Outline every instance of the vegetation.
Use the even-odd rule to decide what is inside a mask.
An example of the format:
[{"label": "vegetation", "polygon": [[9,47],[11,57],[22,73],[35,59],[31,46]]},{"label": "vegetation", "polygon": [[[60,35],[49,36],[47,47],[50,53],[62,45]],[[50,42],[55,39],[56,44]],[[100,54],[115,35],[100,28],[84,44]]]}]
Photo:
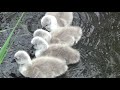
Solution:
[{"label": "vegetation", "polygon": [[[7,54],[7,53],[15,39],[11,42],[10,41],[13,34],[17,27],[20,23],[21,20],[25,13],[26,12],[23,12],[18,20],[16,24],[12,30],[10,34],[2,47],[1,46],[0,53],[0,65],[2,63],[4,59]],[[2,31],[1,30],[1,32],[2,32]]]}]

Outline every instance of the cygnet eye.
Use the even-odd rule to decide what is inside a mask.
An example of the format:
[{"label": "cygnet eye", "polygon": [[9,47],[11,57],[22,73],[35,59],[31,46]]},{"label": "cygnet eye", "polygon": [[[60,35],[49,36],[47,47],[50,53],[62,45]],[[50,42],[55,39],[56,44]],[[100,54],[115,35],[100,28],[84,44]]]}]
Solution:
[{"label": "cygnet eye", "polygon": [[41,28],[45,28],[49,25],[46,24]]},{"label": "cygnet eye", "polygon": [[36,42],[34,45],[34,47],[35,49],[38,45]]},{"label": "cygnet eye", "polygon": [[20,62],[22,60],[18,58],[20,57],[15,57],[14,59],[16,62]]},{"label": "cygnet eye", "polygon": [[18,58],[16,57],[13,59],[18,60]]}]

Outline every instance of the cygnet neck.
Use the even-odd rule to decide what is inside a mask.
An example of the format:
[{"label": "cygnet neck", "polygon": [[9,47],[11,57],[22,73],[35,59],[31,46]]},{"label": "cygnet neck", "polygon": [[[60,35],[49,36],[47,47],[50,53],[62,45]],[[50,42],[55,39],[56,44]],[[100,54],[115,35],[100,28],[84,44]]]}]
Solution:
[{"label": "cygnet neck", "polygon": [[[48,50],[45,48],[43,49],[37,50],[35,51],[35,55],[36,57],[40,57],[42,53],[46,50]],[[48,44],[47,48],[50,46]]]}]

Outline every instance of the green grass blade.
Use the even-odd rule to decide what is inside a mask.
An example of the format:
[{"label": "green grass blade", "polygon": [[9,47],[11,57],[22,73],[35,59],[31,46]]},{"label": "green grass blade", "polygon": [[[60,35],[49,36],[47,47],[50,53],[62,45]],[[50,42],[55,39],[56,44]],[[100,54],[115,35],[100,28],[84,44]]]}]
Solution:
[{"label": "green grass blade", "polygon": [[[14,42],[19,32],[15,35],[15,37],[11,42],[6,52],[7,52],[8,52],[8,51]],[[3,58],[4,60],[4,57],[8,54],[6,53],[5,54]]]},{"label": "green grass blade", "polygon": [[24,15],[25,12],[23,12],[20,17],[12,31],[4,44],[2,48],[1,46],[0,53],[0,65],[3,61],[3,60],[5,57],[8,51],[8,46],[11,38],[14,32],[21,20]]}]

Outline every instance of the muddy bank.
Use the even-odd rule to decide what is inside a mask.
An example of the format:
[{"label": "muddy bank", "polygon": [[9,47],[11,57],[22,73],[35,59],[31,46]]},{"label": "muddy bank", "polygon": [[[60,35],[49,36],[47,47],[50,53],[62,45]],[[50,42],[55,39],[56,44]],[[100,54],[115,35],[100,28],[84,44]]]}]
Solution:
[{"label": "muddy bank", "polygon": [[[80,41],[72,48],[76,48],[81,54],[81,62],[77,64],[69,66],[69,69],[65,75],[61,76],[63,78],[97,78],[95,77],[102,78],[111,78],[109,77],[115,78],[120,76],[120,27],[120,13],[102,12],[74,12],[74,16],[73,25],[80,26],[83,30],[83,35]],[[21,50],[26,50],[27,52],[31,52],[30,51],[31,46],[30,41],[32,38],[32,34],[37,28],[41,28],[40,21],[40,20],[45,13],[46,12],[27,12],[23,18],[20,25],[16,30],[14,34],[15,34],[17,34],[17,38],[13,35],[12,39],[16,38],[16,39],[14,43],[10,49],[5,59],[4,60],[3,64],[0,65],[0,77],[3,78],[25,78],[17,71],[18,67],[17,62],[13,62],[13,57],[16,51]],[[0,15],[0,31],[2,28],[2,30],[6,29],[13,28],[16,23],[17,20],[21,14],[20,12],[1,12]],[[1,47],[8,36],[11,30],[6,30],[8,31],[1,32],[0,35],[0,47]]]}]

